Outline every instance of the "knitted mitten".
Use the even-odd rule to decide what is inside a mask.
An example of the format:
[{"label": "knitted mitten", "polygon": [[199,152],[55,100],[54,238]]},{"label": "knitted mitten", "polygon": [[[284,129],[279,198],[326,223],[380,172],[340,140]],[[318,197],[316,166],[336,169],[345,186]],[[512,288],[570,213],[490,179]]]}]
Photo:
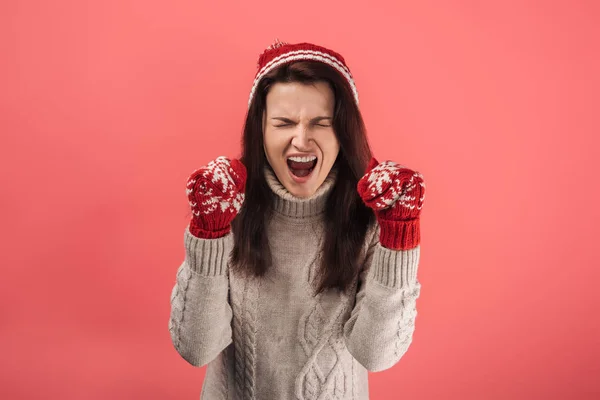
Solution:
[{"label": "knitted mitten", "polygon": [[222,155],[207,165],[196,170],[188,177],[186,191],[192,212],[192,217],[189,230],[191,234],[199,238],[210,239],[222,237],[230,232],[230,224],[239,211],[243,203],[247,173],[244,165],[238,159],[230,160]]},{"label": "knitted mitten", "polygon": [[420,243],[420,222],[419,218],[425,195],[425,185],[422,175],[404,166],[391,161],[378,162],[374,157],[369,162],[366,174],[358,181],[357,190],[364,203],[369,207],[373,209],[380,226],[380,244],[387,248],[397,250],[412,249]]}]

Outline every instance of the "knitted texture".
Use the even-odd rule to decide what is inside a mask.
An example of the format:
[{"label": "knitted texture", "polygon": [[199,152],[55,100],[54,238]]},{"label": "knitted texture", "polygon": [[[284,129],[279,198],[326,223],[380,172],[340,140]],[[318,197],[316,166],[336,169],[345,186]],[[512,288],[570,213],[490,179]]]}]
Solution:
[{"label": "knitted texture", "polygon": [[[228,302],[228,270],[227,257],[232,245],[232,236],[227,234],[224,238],[209,240],[202,240],[192,235],[187,227],[184,236],[185,259],[178,269],[176,276],[176,282],[171,293],[171,312],[169,322],[169,329],[174,347],[190,364],[198,366],[206,364],[217,356],[222,349],[232,342],[232,310]],[[197,307],[199,293],[215,301],[204,302],[202,307]],[[190,324],[206,327],[190,335]]]},{"label": "knitted texture", "polygon": [[381,244],[387,248],[399,250],[411,249],[420,244],[420,215],[425,195],[425,185],[422,174],[392,161],[377,162],[376,158],[371,158],[365,174],[358,183],[357,189],[362,199],[367,206],[373,209],[381,228]]},{"label": "knitted texture", "polygon": [[254,280],[234,280],[231,283],[232,289],[231,299],[234,313],[233,326],[233,336],[235,359],[235,387],[236,399],[256,399],[256,359],[257,355],[256,340],[258,326],[257,319],[257,308],[259,299],[260,281]]},{"label": "knitted texture", "polygon": [[273,44],[263,51],[259,57],[257,64],[257,70],[248,102],[248,107],[250,107],[258,85],[264,76],[274,69],[286,64],[298,61],[308,60],[320,62],[328,65],[336,70],[340,75],[344,77],[354,97],[357,107],[359,104],[359,99],[354,79],[342,55],[332,50],[319,45],[304,42],[302,43],[292,44],[276,40]]},{"label": "knitted texture", "polygon": [[289,194],[270,169],[265,168],[267,183],[277,198],[274,204],[274,213],[267,223],[267,234],[273,258],[273,265],[262,278],[250,278],[239,275],[229,268],[227,256],[233,248],[233,233],[214,239],[197,238],[187,228],[185,234],[185,259],[178,270],[176,283],[172,293],[169,326],[175,348],[191,365],[207,367],[201,394],[201,400],[224,399],[365,400],[369,398],[368,371],[380,371],[391,367],[403,357],[412,341],[416,315],[416,303],[420,290],[417,274],[420,248],[398,251],[380,246],[380,225],[374,225],[369,228],[357,262],[362,267],[346,294],[331,289],[315,295],[313,284],[323,257],[322,246],[325,234],[324,213],[327,199],[335,183],[336,174],[333,170],[318,191],[309,199],[298,199]]},{"label": "knitted texture", "polygon": [[190,225],[190,232],[196,237],[209,239],[222,237],[230,232],[230,224],[240,210],[244,200],[245,185],[247,173],[243,164],[238,159],[232,161],[225,157],[221,156],[207,165],[194,171],[187,180],[186,191],[192,212],[192,219]]}]

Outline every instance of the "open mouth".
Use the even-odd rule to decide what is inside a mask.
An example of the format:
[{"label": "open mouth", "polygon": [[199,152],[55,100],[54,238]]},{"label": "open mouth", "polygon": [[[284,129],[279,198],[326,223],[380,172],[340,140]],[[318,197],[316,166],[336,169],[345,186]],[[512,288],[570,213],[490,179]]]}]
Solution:
[{"label": "open mouth", "polygon": [[318,159],[314,156],[308,156],[304,157],[289,157],[287,160],[287,164],[292,174],[297,177],[302,178],[309,176],[314,169],[317,163]]}]

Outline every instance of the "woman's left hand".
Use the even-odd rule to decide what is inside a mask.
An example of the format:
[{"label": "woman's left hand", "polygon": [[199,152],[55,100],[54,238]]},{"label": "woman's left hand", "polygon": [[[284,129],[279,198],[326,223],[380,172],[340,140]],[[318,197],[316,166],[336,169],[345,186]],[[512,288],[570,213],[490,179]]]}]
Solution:
[{"label": "woman's left hand", "polygon": [[380,163],[373,157],[368,164],[367,171],[358,183],[357,190],[364,203],[374,211],[381,228],[380,243],[386,247],[394,249],[404,249],[416,247],[420,242],[419,227],[419,219],[425,196],[425,183],[421,174],[393,161],[385,161]]}]

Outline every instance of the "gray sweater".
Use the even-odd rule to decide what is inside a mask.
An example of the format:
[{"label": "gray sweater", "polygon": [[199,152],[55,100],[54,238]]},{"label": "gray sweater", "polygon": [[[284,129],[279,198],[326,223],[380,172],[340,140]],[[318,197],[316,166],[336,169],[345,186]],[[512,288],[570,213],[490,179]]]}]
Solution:
[{"label": "gray sweater", "polygon": [[368,232],[360,259],[362,269],[348,295],[329,290],[315,296],[310,283],[318,265],[323,234],[323,214],[326,201],[337,175],[335,169],[310,199],[300,199],[293,196],[282,186],[269,168],[264,171],[269,185],[276,195],[275,212],[268,225],[268,236],[273,258],[273,267],[264,278],[244,279],[229,271],[228,258],[233,245],[232,233],[217,239],[200,239],[191,235],[188,227],[184,232],[185,259],[178,269],[171,297],[170,334],[175,348],[186,361],[195,366],[208,365],[200,396],[201,400],[234,399],[278,400],[341,399],[368,400],[368,371],[376,372],[392,367],[406,352],[412,340],[417,312],[416,303],[420,290],[417,274],[421,246],[410,250],[398,251],[382,247],[378,242],[379,229],[376,224]]}]

